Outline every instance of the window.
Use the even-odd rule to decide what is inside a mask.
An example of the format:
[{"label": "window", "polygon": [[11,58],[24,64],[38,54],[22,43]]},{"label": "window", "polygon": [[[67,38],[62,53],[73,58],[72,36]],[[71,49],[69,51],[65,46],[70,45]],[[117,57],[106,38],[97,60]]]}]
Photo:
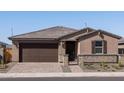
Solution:
[{"label": "window", "polygon": [[107,54],[107,41],[105,40],[95,40],[97,41],[92,41],[92,54]]},{"label": "window", "polygon": [[124,54],[124,49],[123,48],[119,48],[121,49],[118,49],[118,53],[120,54]]},{"label": "window", "polygon": [[103,45],[103,41],[95,41],[95,46],[98,47],[102,47]]},{"label": "window", "polygon": [[95,52],[96,54],[101,53],[103,53],[103,41],[95,41]]}]

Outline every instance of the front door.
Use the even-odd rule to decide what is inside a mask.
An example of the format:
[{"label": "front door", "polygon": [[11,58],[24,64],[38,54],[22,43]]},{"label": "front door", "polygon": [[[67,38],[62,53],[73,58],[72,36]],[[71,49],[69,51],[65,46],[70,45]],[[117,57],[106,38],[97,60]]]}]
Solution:
[{"label": "front door", "polygon": [[75,41],[66,41],[66,55],[67,53],[69,57],[69,61],[74,61],[76,56],[76,49],[75,44],[76,46]]}]

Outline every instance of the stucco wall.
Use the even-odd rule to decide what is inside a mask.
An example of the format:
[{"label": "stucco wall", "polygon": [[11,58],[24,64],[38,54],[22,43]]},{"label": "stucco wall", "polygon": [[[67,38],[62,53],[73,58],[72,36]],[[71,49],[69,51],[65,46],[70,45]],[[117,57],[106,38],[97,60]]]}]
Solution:
[{"label": "stucco wall", "polygon": [[79,50],[81,51],[78,51],[78,54],[82,55],[87,54],[92,54],[92,41],[97,40],[106,40],[107,42],[107,54],[118,54],[118,39],[111,37],[107,35],[102,34],[102,38],[99,34],[96,34],[87,38],[81,38],[78,43],[78,45],[81,45],[77,48],[81,48]]},{"label": "stucco wall", "polygon": [[14,62],[18,62],[19,60],[19,51],[18,44],[17,43],[13,43],[12,46],[12,61]]}]

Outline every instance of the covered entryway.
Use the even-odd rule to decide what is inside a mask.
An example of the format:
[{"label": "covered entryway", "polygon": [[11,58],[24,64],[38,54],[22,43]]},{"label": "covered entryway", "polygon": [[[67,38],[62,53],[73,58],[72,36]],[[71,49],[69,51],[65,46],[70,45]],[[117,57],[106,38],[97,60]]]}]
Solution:
[{"label": "covered entryway", "polygon": [[20,46],[19,49],[19,56],[20,54],[19,58],[19,61],[22,62],[58,62],[58,44],[56,43],[22,43],[18,46]]},{"label": "covered entryway", "polygon": [[75,60],[77,53],[76,46],[76,42],[74,41],[66,41],[66,54],[68,54],[68,57],[69,61],[75,61]]}]

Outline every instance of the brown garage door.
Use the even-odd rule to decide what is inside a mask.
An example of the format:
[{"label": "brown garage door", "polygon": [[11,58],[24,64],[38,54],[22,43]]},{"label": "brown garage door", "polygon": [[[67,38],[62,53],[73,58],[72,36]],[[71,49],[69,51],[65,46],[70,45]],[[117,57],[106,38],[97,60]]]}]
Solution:
[{"label": "brown garage door", "polygon": [[56,44],[23,44],[19,45],[21,46],[20,50],[21,54],[20,60],[23,62],[57,62],[58,60],[58,45]]}]

